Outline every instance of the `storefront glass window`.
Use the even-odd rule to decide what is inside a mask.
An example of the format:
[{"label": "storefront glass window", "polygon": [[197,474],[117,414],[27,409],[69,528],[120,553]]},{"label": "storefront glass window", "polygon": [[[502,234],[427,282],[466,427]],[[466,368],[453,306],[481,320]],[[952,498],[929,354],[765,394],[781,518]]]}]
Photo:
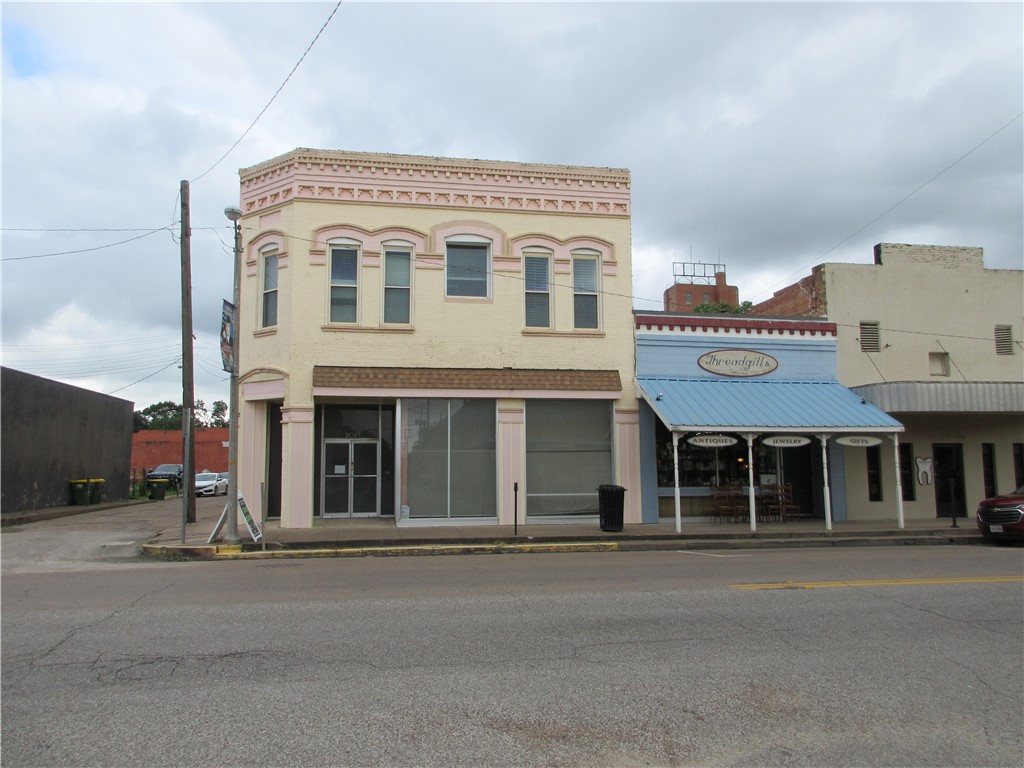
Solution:
[{"label": "storefront glass window", "polygon": [[495,401],[486,399],[431,399],[403,400],[403,430],[405,438],[405,480],[403,484],[403,503],[409,507],[410,517],[495,517],[497,512],[496,496]]},{"label": "storefront glass window", "polygon": [[[709,448],[690,445],[685,437],[679,440],[678,454],[680,487],[697,488],[709,488],[722,485],[747,485],[749,480],[747,461],[748,455],[746,440],[737,435],[733,435],[737,440],[736,444],[727,447]],[[673,487],[675,483],[673,461],[672,435],[668,429],[658,422],[657,427],[657,466],[658,486],[664,488]],[[755,485],[783,482],[778,476],[778,449],[768,447],[754,441]]]},{"label": "storefront glass window", "polygon": [[611,435],[612,431],[612,403],[604,401],[529,400],[526,406],[526,484],[528,516],[585,515],[599,513],[597,486],[612,483]]}]

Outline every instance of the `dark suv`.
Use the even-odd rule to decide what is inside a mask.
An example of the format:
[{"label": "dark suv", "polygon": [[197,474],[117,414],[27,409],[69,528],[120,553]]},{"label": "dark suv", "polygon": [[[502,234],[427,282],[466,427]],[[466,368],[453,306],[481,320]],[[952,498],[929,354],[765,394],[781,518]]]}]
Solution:
[{"label": "dark suv", "polygon": [[160,464],[146,475],[146,479],[149,480],[163,479],[168,481],[169,486],[180,489],[183,477],[183,464]]},{"label": "dark suv", "polygon": [[977,525],[985,538],[996,540],[1013,540],[1024,541],[1024,485],[1012,493],[987,499],[980,502],[976,514]]}]

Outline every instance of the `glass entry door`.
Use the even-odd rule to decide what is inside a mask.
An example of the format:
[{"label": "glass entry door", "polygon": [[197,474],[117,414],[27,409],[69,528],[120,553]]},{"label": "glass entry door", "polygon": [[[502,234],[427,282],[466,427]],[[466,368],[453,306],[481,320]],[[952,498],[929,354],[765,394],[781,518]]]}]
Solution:
[{"label": "glass entry door", "polygon": [[324,440],[323,449],[323,470],[321,504],[321,516],[327,518],[350,517],[379,517],[379,441],[375,439],[361,439],[343,440]]}]

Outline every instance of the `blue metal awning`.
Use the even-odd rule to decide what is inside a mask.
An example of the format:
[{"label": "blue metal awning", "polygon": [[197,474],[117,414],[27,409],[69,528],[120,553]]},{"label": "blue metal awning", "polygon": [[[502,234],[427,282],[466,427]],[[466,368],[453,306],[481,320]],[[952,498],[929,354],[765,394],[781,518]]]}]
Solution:
[{"label": "blue metal awning", "polygon": [[903,432],[902,424],[860,396],[837,382],[733,379],[712,380],[663,377],[637,377],[636,381],[644,399],[655,411],[666,426],[674,432],[711,430],[727,432],[802,432],[825,433],[848,432]]}]

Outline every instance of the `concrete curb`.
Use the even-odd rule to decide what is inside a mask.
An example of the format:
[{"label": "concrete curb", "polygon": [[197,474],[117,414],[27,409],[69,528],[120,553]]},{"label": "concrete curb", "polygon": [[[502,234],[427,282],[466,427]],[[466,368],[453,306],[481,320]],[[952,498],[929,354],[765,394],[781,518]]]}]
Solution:
[{"label": "concrete curb", "polygon": [[140,554],[157,559],[174,560],[235,560],[423,556],[486,554],[666,551],[681,550],[766,549],[899,546],[978,545],[985,542],[980,535],[953,535],[936,532],[926,532],[918,534],[838,535],[816,534],[786,538],[771,537],[761,538],[746,537],[738,538],[665,538],[532,542],[483,541],[460,543],[449,542],[392,544],[353,542],[346,545],[311,544],[291,547],[273,544],[266,550],[256,548],[252,545],[188,545],[151,543],[140,546]]},{"label": "concrete curb", "polygon": [[601,542],[525,543],[521,544],[497,542],[493,543],[388,545],[330,547],[303,547],[261,550],[245,550],[239,545],[214,545],[202,546],[145,544],[140,547],[141,554],[158,559],[179,560],[183,559],[232,560],[364,557],[429,556],[448,555],[617,551],[620,547],[620,542]]}]

